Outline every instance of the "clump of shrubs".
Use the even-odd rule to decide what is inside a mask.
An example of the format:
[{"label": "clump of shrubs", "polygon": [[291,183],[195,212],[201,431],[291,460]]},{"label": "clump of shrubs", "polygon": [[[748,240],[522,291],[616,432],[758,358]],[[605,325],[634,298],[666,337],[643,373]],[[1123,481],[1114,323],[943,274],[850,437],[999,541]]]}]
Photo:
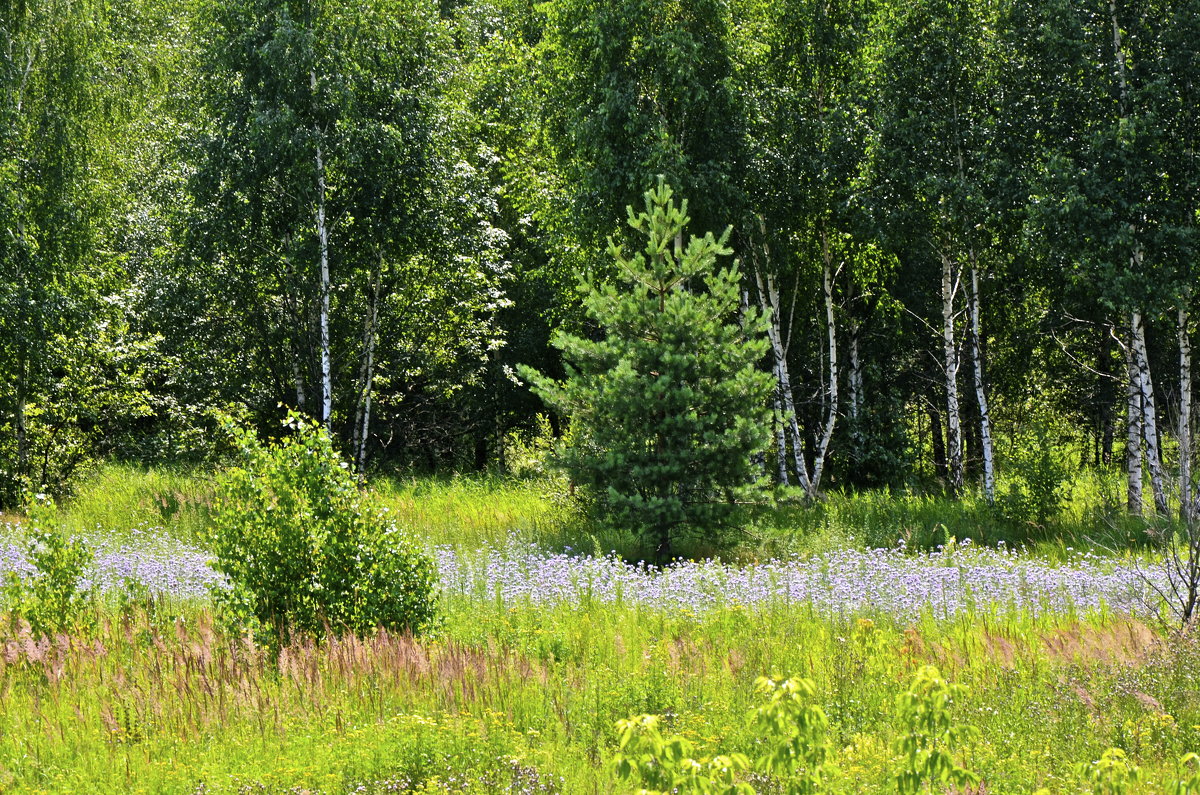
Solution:
[{"label": "clump of shrubs", "polygon": [[70,537],[57,525],[55,503],[44,495],[37,495],[29,506],[25,559],[36,570],[23,576],[15,571],[8,572],[2,589],[5,605],[12,620],[24,620],[35,637],[52,635],[84,628],[94,617],[94,589],[87,584],[86,575],[94,556],[84,539]]},{"label": "clump of shrubs", "polygon": [[262,444],[254,432],[228,424],[239,453],[239,465],[226,469],[219,477],[213,523],[207,541],[215,556],[214,569],[227,577],[231,587],[215,594],[219,609],[230,623],[253,632],[260,641],[275,647],[298,635],[319,638],[329,634],[365,634],[378,629],[420,633],[432,627],[436,616],[435,568],[431,559],[364,498],[357,481],[323,427],[291,414],[286,423],[286,435],[276,443]]}]

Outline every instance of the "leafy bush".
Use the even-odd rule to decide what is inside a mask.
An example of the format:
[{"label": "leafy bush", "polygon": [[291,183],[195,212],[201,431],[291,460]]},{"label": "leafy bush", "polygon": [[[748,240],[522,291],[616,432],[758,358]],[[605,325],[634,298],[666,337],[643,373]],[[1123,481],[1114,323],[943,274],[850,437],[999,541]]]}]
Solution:
[{"label": "leafy bush", "polygon": [[1061,445],[1052,435],[1044,422],[1038,422],[1021,440],[1011,457],[1010,468],[1013,478],[1007,492],[1000,496],[997,503],[1001,516],[1011,522],[1042,530],[1062,513],[1064,498],[1064,484],[1069,476],[1068,469],[1060,459],[1058,450]]},{"label": "leafy bush", "polygon": [[978,784],[980,780],[976,774],[955,764],[954,754],[960,746],[976,737],[978,732],[974,727],[953,723],[950,710],[956,699],[965,693],[964,686],[947,682],[932,665],[919,667],[910,689],[897,698],[898,724],[903,732],[897,741],[896,747],[901,756],[895,775],[898,791],[902,795],[915,794],[923,791],[926,784],[941,788],[950,785],[960,788]]},{"label": "leafy bush", "polygon": [[276,444],[262,445],[252,431],[229,426],[241,455],[241,465],[224,471],[219,478],[214,522],[208,541],[216,556],[213,568],[228,577],[233,588],[214,594],[226,617],[255,631],[260,638],[272,644],[287,640],[293,633],[321,637],[328,630],[361,634],[379,628],[419,633],[431,627],[436,611],[435,572],[432,560],[364,500],[354,476],[334,449],[327,431],[292,414],[286,424],[290,434]]},{"label": "leafy bush", "polygon": [[26,558],[38,570],[24,577],[9,571],[4,588],[5,601],[12,616],[27,621],[34,636],[45,636],[78,628],[86,623],[94,600],[92,590],[84,586],[84,577],[94,555],[83,539],[67,537],[63,531],[55,526],[53,502],[39,496],[39,500],[29,509],[29,525]]},{"label": "leafy bush", "polygon": [[1076,772],[1089,783],[1091,792],[1095,795],[1123,795],[1129,791],[1131,785],[1136,784],[1141,778],[1141,772],[1138,766],[1129,761],[1124,751],[1118,748],[1108,748],[1097,761],[1076,765]]},{"label": "leafy bush", "polygon": [[735,753],[696,758],[692,742],[680,736],[665,737],[661,732],[662,717],[643,714],[617,723],[619,750],[613,761],[615,773],[623,781],[641,784],[637,791],[645,795],[664,795],[668,793],[699,793],[705,795],[753,795],[755,789],[747,780],[749,774],[765,776],[784,787],[784,791],[803,795],[823,792],[834,768],[825,761],[830,748],[827,738],[828,721],[822,708],[813,702],[817,690],[812,680],[795,678],[777,680],[761,677],[756,682],[756,690],[764,701],[750,715],[761,743],[761,755],[753,763],[745,754]]},{"label": "leafy bush", "polygon": [[618,779],[641,785],[637,791],[643,795],[666,795],[670,793],[694,793],[706,795],[753,795],[754,790],[748,783],[739,780],[739,775],[750,768],[749,758],[742,754],[719,755],[712,757],[694,758],[694,744],[680,736],[664,737],[660,728],[662,717],[655,715],[642,715],[617,722],[620,753],[614,758],[614,768]]},{"label": "leafy bush", "polygon": [[764,752],[757,761],[758,769],[786,784],[786,791],[795,795],[811,795],[822,792],[833,769],[827,761],[830,746],[827,738],[828,720],[822,707],[814,702],[817,690],[811,679],[791,678],[778,681],[763,677],[756,681],[756,689],[765,702],[753,712],[753,720],[762,740]]}]

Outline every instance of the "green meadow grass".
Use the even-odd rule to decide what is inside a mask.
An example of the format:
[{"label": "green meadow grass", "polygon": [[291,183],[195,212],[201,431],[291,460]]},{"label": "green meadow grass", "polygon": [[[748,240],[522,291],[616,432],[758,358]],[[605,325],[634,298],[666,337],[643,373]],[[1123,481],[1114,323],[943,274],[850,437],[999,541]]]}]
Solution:
[{"label": "green meadow grass", "polygon": [[[1116,553],[1145,551],[1149,538],[1143,521],[1124,517],[1119,509],[1123,485],[1119,472],[1099,473],[1090,470],[1077,473],[1063,488],[1062,510],[1047,524],[1013,520],[972,493],[958,499],[911,490],[831,493],[814,506],[795,499],[782,499],[773,506],[745,507],[729,537],[732,545],[715,546],[692,538],[678,545],[683,556],[717,555],[740,560],[814,553],[846,546],[891,547],[902,541],[910,547],[932,548],[953,538],[987,544],[1027,545],[1052,558],[1068,554],[1067,547],[1100,549]],[[444,477],[420,476],[378,476],[367,485],[378,505],[430,545],[447,545],[465,549],[502,545],[511,539],[552,549],[572,548],[589,552],[617,552],[636,561],[648,552],[632,535],[595,524],[564,482],[550,477],[524,478],[489,475]],[[105,464],[60,509],[61,522],[71,530],[121,534],[134,526],[159,526],[177,538],[191,542],[201,539],[213,500],[213,473],[206,471]],[[1010,486],[1002,477],[998,490],[1002,496]]]},{"label": "green meadow grass", "polygon": [[[931,663],[968,690],[952,713],[981,732],[955,756],[982,776],[989,794],[1089,791],[1076,768],[1115,746],[1124,749],[1145,775],[1129,792],[1150,795],[1181,775],[1179,757],[1200,747],[1200,645],[1192,638],[1113,615],[1041,617],[971,612],[950,621],[831,618],[792,604],[753,610],[734,606],[701,615],[614,604],[508,607],[495,600],[446,593],[440,631],[422,640],[384,635],[318,645],[297,643],[273,659],[226,630],[205,604],[145,597],[107,596],[96,609],[92,628],[47,640],[34,640],[13,620],[0,624],[0,792],[177,793],[538,792],[619,793],[609,765],[616,748],[615,721],[642,713],[665,715],[668,730],[694,741],[699,753],[755,752],[758,741],[746,718],[757,702],[752,683],[760,675],[810,677],[830,720],[835,793],[895,792],[895,703],[920,664]],[[816,507],[790,503],[746,512],[744,538],[726,557],[747,560],[867,545],[935,546],[950,538],[1031,545],[1032,554],[1067,558],[1069,547],[1101,544],[1121,554],[1144,554],[1144,528],[1107,519],[1106,493],[1120,488],[1113,478],[1087,475],[1075,480],[1052,526],[1023,528],[970,497],[961,503],[915,493],[832,494]],[[378,478],[370,484],[378,504],[431,545],[480,550],[512,540],[552,548],[637,554],[636,540],[598,531],[563,486],[545,478]],[[209,473],[108,465],[60,510],[65,527],[129,538],[138,525],[162,526],[165,535],[192,542],[201,538],[214,491]]]},{"label": "green meadow grass", "polygon": [[[385,635],[324,645],[294,644],[274,661],[217,628],[205,608],[194,608],[176,622],[138,609],[107,613],[92,635],[39,643],[9,632],[0,658],[0,787],[5,791],[102,792],[320,792],[383,791],[389,779],[431,791],[496,792],[516,791],[613,792],[614,721],[641,712],[666,715],[669,730],[693,741],[700,753],[755,752],[756,739],[746,715],[757,702],[752,681],[762,674],[812,677],[831,724],[833,759],[840,771],[830,792],[893,792],[895,701],[921,663],[935,663],[948,678],[967,686],[967,696],[951,707],[956,721],[977,726],[979,738],[954,752],[997,793],[1078,793],[1083,785],[1073,765],[1095,759],[1109,746],[1122,746],[1146,774],[1136,793],[1157,793],[1178,772],[1177,758],[1200,745],[1200,651],[1193,642],[1170,644],[1149,627],[1113,617],[1090,619],[964,617],[947,625],[927,618],[910,624],[814,618],[801,609],[754,612],[727,609],[704,617],[609,606],[506,609],[487,603],[449,598],[442,633],[424,641]],[[507,789],[517,778],[545,789]]]}]

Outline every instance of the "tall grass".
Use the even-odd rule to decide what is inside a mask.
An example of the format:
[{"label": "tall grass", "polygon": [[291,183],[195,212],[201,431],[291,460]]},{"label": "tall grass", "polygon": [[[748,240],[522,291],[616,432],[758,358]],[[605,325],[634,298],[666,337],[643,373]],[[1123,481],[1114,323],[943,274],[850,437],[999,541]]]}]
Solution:
[{"label": "tall grass", "polygon": [[567,494],[553,481],[484,476],[474,477],[438,477],[376,478],[369,485],[376,501],[402,527],[410,529],[429,544],[471,548],[504,545],[509,539],[549,546],[559,544],[578,525],[579,518]]},{"label": "tall grass", "polygon": [[[948,620],[830,615],[791,601],[749,609],[734,602],[700,613],[581,598],[569,603],[541,605],[464,592],[443,594],[444,623],[435,637],[418,640],[384,634],[317,645],[297,641],[275,659],[222,627],[203,603],[119,593],[106,595],[90,631],[40,641],[11,619],[0,624],[0,791],[73,792],[611,792],[615,721],[641,712],[666,715],[667,729],[695,741],[701,753],[755,752],[757,738],[747,722],[756,676],[784,674],[811,677],[831,721],[837,792],[894,792],[894,701],[918,666],[930,662],[969,689],[955,717],[982,730],[960,760],[981,774],[990,793],[1079,792],[1084,786],[1072,765],[1096,759],[1108,746],[1122,746],[1147,774],[1137,793],[1160,793],[1183,751],[1200,749],[1200,646],[1117,615],[1071,616],[969,609]],[[983,543],[1033,541],[1051,556],[1115,530],[1105,517],[1112,477],[1076,478],[1052,527],[1024,527],[974,498],[958,501],[915,493],[834,494],[815,506],[791,504],[748,512],[737,558],[814,553],[848,545],[932,546],[954,537]],[[482,550],[514,539],[548,548],[611,549],[637,555],[633,540],[599,533],[564,490],[551,481],[496,478],[396,479],[373,480],[374,500],[430,545]],[[179,540],[201,539],[213,493],[208,474],[107,466],[62,509],[65,525],[94,534],[96,526],[132,542],[138,525],[157,525]]]},{"label": "tall grass", "polygon": [[1108,746],[1121,745],[1148,774],[1143,793],[1160,792],[1183,751],[1200,746],[1200,691],[1192,683],[1200,653],[1193,643],[1170,646],[1145,626],[1123,620],[970,616],[956,622],[829,621],[795,608],[751,613],[730,608],[708,616],[676,615],[611,606],[512,608],[450,597],[444,631],[431,642],[384,634],[323,644],[293,643],[275,659],[218,628],[203,608],[173,623],[135,608],[105,615],[95,635],[39,641],[10,628],[0,648],[0,789],[69,792],[326,792],[427,790],[477,792],[609,792],[613,786],[608,764],[615,747],[614,721],[637,713],[665,714],[668,729],[693,741],[701,752],[755,751],[755,733],[747,722],[756,676],[786,673],[812,677],[830,718],[839,792],[892,792],[894,702],[917,666],[930,661],[969,690],[955,717],[982,730],[962,760],[982,775],[990,792],[1081,791],[1072,763],[1094,759]]},{"label": "tall grass", "polygon": [[196,541],[208,521],[213,497],[213,485],[211,472],[169,467],[146,467],[109,463],[99,467],[61,507],[59,517],[64,527],[77,532],[101,532],[107,534],[119,534],[135,527],[161,527],[180,540]]},{"label": "tall grass", "polygon": [[[692,558],[715,554],[734,559],[759,559],[821,552],[850,545],[890,548],[902,542],[912,548],[933,548],[953,538],[984,544],[1028,545],[1051,557],[1069,555],[1068,547],[1106,549],[1114,552],[1143,550],[1151,541],[1144,520],[1124,516],[1122,473],[1082,470],[1063,485],[1061,509],[1046,523],[1021,520],[1006,514],[1003,503],[1012,481],[1002,478],[999,485],[1000,505],[989,505],[972,492],[958,499],[912,490],[831,493],[814,505],[785,500],[774,506],[746,507],[731,532],[732,547],[707,544],[702,534],[678,544],[679,553]],[[431,546],[448,545],[460,548],[499,546],[513,539],[547,548],[620,554],[635,561],[648,553],[633,535],[595,524],[588,517],[565,483],[547,476],[524,478],[483,475],[443,477],[375,477],[368,485],[379,505]],[[213,499],[212,472],[109,464],[102,466],[61,509],[62,523],[72,531],[124,535],[133,527],[161,527],[170,535],[193,544],[202,538]]]}]

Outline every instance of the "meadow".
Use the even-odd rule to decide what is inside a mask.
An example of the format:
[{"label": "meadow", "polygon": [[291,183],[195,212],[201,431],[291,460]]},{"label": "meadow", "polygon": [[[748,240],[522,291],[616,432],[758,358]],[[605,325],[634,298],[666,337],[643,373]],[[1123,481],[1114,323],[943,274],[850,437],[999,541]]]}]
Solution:
[{"label": "meadow", "polygon": [[[100,472],[59,515],[66,532],[87,537],[97,555],[87,577],[101,592],[79,628],[38,639],[20,621],[7,620],[0,638],[0,792],[360,793],[393,792],[580,793],[633,791],[614,774],[618,721],[639,714],[661,715],[664,733],[687,739],[696,756],[760,752],[763,738],[747,715],[762,701],[754,683],[760,676],[810,678],[828,721],[830,775],[821,792],[897,792],[896,774],[904,765],[897,701],[925,664],[964,688],[947,707],[953,723],[976,728],[946,750],[981,780],[971,788],[937,784],[924,791],[989,793],[1166,792],[1195,772],[1180,757],[1200,747],[1200,642],[1175,630],[1147,584],[1162,575],[1151,549],[1119,542],[1123,531],[1099,521],[1082,497],[1068,502],[1057,527],[1023,529],[974,509],[911,495],[834,496],[817,508],[786,507],[747,518],[747,539],[722,557],[655,568],[638,561],[633,540],[595,531],[555,483],[546,479],[415,479],[374,483],[375,499],[428,546],[440,572],[442,621],[434,634],[419,639],[386,633],[317,643],[298,639],[274,654],[224,628],[207,594],[224,583],[211,571],[201,542],[211,491],[206,475],[109,467]],[[12,515],[0,530],[0,569],[27,573],[22,517]],[[783,792],[780,782],[753,773],[744,779],[761,792]]]}]

